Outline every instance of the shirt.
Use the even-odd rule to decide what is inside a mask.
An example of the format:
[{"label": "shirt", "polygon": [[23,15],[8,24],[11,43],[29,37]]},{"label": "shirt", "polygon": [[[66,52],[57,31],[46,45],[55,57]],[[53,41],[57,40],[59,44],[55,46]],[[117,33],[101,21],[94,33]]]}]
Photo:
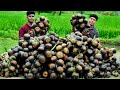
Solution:
[{"label": "shirt", "polygon": [[91,30],[90,28],[90,32],[89,36],[92,38],[95,38],[93,37],[98,38],[99,31],[98,33],[98,31],[94,26]]},{"label": "shirt", "polygon": [[27,23],[21,27],[19,31],[19,38],[23,37],[25,33],[29,33],[27,32],[32,29],[31,28]]}]

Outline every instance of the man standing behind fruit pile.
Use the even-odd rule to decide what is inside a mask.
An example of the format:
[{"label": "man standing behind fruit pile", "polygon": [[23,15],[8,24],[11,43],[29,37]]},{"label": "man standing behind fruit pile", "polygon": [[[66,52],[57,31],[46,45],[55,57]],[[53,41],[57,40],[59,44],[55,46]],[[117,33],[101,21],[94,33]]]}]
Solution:
[{"label": "man standing behind fruit pile", "polygon": [[26,12],[27,18],[27,23],[20,28],[19,31],[19,39],[23,37],[25,33],[30,33],[31,36],[35,35],[33,33],[33,31],[31,31],[32,24],[34,23],[35,12],[33,11],[28,11]]},{"label": "man standing behind fruit pile", "polygon": [[98,38],[99,32],[98,31],[94,26],[98,19],[98,16],[95,14],[91,14],[88,20],[88,24],[90,28],[89,29],[88,28],[89,32],[86,30],[85,30],[82,32],[84,35],[89,34],[90,37],[93,38]]}]

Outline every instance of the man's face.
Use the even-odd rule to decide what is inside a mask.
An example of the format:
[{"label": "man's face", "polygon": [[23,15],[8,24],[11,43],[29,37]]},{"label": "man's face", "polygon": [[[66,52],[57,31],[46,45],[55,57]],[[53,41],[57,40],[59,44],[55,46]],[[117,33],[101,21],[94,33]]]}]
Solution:
[{"label": "man's face", "polygon": [[90,26],[94,26],[95,22],[96,24],[96,19],[94,17],[90,17],[88,20],[88,22]]},{"label": "man's face", "polygon": [[34,16],[36,15],[32,14],[29,14],[27,17],[28,22],[33,23],[34,21]]}]

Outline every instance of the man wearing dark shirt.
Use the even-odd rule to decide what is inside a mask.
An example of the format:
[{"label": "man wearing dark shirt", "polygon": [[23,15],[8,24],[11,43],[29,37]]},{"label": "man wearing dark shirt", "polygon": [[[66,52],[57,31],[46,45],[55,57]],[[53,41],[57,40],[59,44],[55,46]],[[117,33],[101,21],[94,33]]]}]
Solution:
[{"label": "man wearing dark shirt", "polygon": [[[98,38],[99,32],[98,31],[94,26],[98,19],[98,16],[95,14],[91,14],[88,20],[88,24],[90,28],[88,29],[89,31],[89,37],[94,38]],[[87,33],[86,29],[85,31],[81,32],[84,34]]]},{"label": "man wearing dark shirt", "polygon": [[34,21],[35,12],[33,11],[27,11],[26,16],[27,14],[27,23],[20,28],[19,33],[19,38],[22,38],[23,37],[25,33],[29,33],[31,29],[32,25]]}]

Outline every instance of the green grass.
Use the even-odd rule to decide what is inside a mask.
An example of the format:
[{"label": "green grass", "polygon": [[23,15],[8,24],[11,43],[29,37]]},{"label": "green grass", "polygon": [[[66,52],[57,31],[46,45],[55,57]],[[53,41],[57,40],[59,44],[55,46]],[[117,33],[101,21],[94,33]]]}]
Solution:
[{"label": "green grass", "polygon": [[[22,25],[26,23],[27,19],[26,18],[26,12],[24,11],[0,11],[0,36],[2,39],[1,38],[0,41],[0,53],[3,53],[5,50],[5,48],[11,48],[11,47],[16,45],[18,38],[18,33],[19,29]],[[99,32],[99,34],[101,41],[105,42],[118,43],[119,45],[120,39],[120,29],[119,31],[120,25],[120,16],[107,16],[98,14],[99,17],[98,21],[95,26],[96,26]],[[57,14],[53,15],[52,13],[41,13],[39,16],[36,12],[36,14],[35,18],[39,18],[40,16],[44,16],[48,18],[50,21],[50,27],[51,27],[48,33],[52,31],[53,31],[59,35],[59,36],[64,37],[66,37],[64,36],[71,33],[71,31],[72,27],[70,23],[70,20],[73,14],[73,13],[68,12],[70,13],[65,13],[60,16]],[[87,19],[89,17],[87,13],[86,15],[85,15]],[[3,39],[4,38],[4,41]]]}]

